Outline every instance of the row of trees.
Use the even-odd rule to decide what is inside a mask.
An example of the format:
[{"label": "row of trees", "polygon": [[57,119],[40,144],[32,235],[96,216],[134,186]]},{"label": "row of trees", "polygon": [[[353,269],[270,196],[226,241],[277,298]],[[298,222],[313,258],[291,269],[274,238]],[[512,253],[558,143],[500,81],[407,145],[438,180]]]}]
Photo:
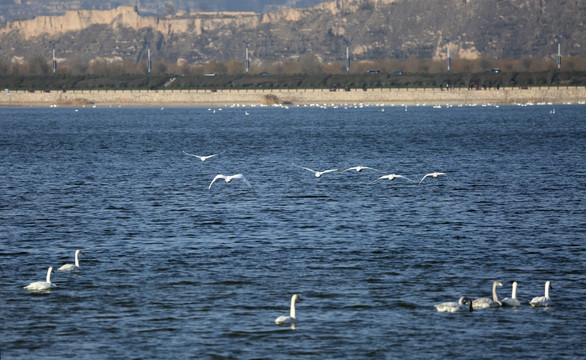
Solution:
[{"label": "row of trees", "polygon": [[[287,60],[262,63],[258,61],[253,62],[249,69],[249,73],[294,74],[343,74],[347,72],[344,62],[336,62],[322,63],[315,55],[307,53],[294,60]],[[475,60],[453,60],[451,64],[451,71],[455,73],[475,73],[497,68],[504,72],[535,72],[553,70],[558,69],[555,59],[539,60],[530,58],[497,60],[482,57]],[[147,74],[147,62],[118,61],[114,62],[100,59],[87,60],[80,56],[74,57],[66,61],[58,62],[57,74],[80,75],[109,75],[132,74]],[[351,63],[350,73],[359,74],[374,69],[386,73],[401,71],[407,73],[446,73],[446,63],[441,61],[411,58],[407,60],[385,59],[366,61],[356,61]],[[234,75],[243,73],[245,69],[243,62],[234,60],[226,62],[212,61],[199,64],[191,64],[184,62],[170,63],[162,61],[152,61],[151,75],[171,74],[182,75],[200,75],[211,73]],[[50,60],[40,56],[35,56],[25,61],[17,63],[0,62],[0,75],[47,75],[53,72]],[[586,71],[586,58],[575,57],[563,58],[562,70],[571,71]]]},{"label": "row of trees", "polygon": [[524,86],[586,86],[586,71],[540,71],[538,72],[523,72],[435,73],[408,73],[398,74],[382,72],[378,73],[332,74],[237,74],[233,75],[221,74],[215,76],[162,74],[148,76],[144,74],[96,75],[69,75],[65,74],[25,76],[17,75],[0,76],[0,89],[27,90],[96,90],[120,89],[124,90],[141,89],[253,89],[299,89],[316,88],[337,90],[363,88],[395,88],[414,87],[439,88],[446,90],[456,87],[475,89]]}]

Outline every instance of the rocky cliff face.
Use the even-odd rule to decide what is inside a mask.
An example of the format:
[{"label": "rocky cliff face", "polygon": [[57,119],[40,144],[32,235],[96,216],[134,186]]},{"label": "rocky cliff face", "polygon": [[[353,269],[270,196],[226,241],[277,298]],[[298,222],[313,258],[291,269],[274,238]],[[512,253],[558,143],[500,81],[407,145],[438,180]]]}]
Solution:
[{"label": "rocky cliff face", "polygon": [[5,59],[21,58],[49,53],[49,41],[59,41],[59,56],[65,58],[76,55],[88,58],[120,58],[136,62],[145,56],[145,43],[152,42],[152,57],[172,61],[182,58],[188,62],[237,59],[242,60],[244,41],[250,41],[251,56],[265,60],[296,57],[309,52],[324,60],[341,60],[345,54],[345,40],[351,39],[351,51],[354,59],[395,58],[445,58],[446,38],[451,38],[450,47],[453,58],[473,58],[483,55],[493,58],[532,56],[538,58],[552,57],[557,50],[554,34],[564,34],[563,49],[565,55],[584,55],[586,43],[585,21],[586,17],[586,3],[582,0],[421,0],[330,0],[306,9],[283,9],[263,14],[243,12],[196,13],[162,17],[141,15],[135,7],[122,6],[111,10],[86,10],[68,11],[64,16],[41,16],[31,20],[13,21],[0,25],[0,56]]},{"label": "rocky cliff face", "polygon": [[237,12],[210,13],[199,13],[188,16],[178,17],[169,17],[141,16],[136,7],[121,6],[111,10],[78,10],[68,11],[62,16],[41,16],[33,19],[9,22],[0,30],[0,36],[11,33],[16,33],[27,40],[40,36],[57,37],[70,32],[78,32],[86,30],[90,27],[104,25],[112,29],[126,28],[136,31],[147,28],[167,36],[186,34],[199,35],[204,31],[213,31],[225,26],[257,27],[260,15],[255,13]]}]

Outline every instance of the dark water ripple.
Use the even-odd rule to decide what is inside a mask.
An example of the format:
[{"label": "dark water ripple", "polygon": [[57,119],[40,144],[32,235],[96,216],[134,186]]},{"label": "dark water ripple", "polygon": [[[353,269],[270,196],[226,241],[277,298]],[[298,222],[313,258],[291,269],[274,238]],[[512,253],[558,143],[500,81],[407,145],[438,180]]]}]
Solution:
[{"label": "dark water ripple", "polygon": [[[393,108],[267,109],[224,109],[213,112],[202,109],[0,109],[0,255],[1,355],[8,359],[117,358],[272,358],[395,358],[426,359],[508,357],[546,359],[576,359],[584,355],[586,279],[585,275],[586,183],[584,164],[586,132],[582,106],[546,106],[522,107],[508,106],[435,109],[428,107]],[[523,306],[461,314],[436,313],[433,304],[455,300],[463,294],[473,298],[489,296],[494,279],[504,282],[499,297],[510,296],[511,282],[517,281]],[[47,267],[71,262],[75,248],[83,249],[80,272],[52,275],[57,287],[47,293],[30,293],[21,288],[30,282],[44,279]],[[295,163],[317,169],[366,165],[409,177],[416,182],[397,180],[370,183],[382,174],[348,172],[317,177],[290,164]],[[286,314],[292,293],[301,293],[296,330],[274,326],[275,317]],[[526,304],[534,296],[542,296],[544,281],[552,280],[554,308],[533,309]],[[218,174],[244,173],[252,185],[218,182],[208,191],[209,182]],[[204,163],[181,152],[226,152]],[[449,175],[417,184],[424,173],[444,171]]]}]

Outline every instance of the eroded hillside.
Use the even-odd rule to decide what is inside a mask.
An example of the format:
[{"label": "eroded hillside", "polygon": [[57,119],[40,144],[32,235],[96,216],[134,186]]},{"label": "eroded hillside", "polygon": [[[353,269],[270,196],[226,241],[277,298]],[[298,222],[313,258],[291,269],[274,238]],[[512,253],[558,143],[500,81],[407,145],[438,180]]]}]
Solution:
[{"label": "eroded hillside", "polygon": [[153,58],[168,61],[202,62],[210,60],[227,61],[234,59],[243,61],[245,41],[249,41],[251,58],[266,60],[298,57],[305,53],[312,53],[322,61],[339,60],[345,56],[345,40],[351,40],[350,48],[353,59],[398,58],[445,58],[446,38],[451,38],[450,47],[453,58],[475,58],[482,55],[492,58],[517,58],[527,56],[541,59],[554,56],[557,49],[555,34],[564,34],[563,49],[565,55],[584,55],[586,2],[579,0],[443,0],[439,1],[417,0],[334,0],[324,2],[310,8],[296,9],[283,9],[263,14],[249,12],[193,13],[160,17],[141,14],[135,7],[122,6],[111,10],[84,10],[70,11],[62,16],[41,16],[34,19],[8,22],[0,26],[0,58],[15,61],[36,55],[46,56],[50,51],[50,43],[58,41],[58,56],[64,60],[75,56],[90,60],[96,58],[135,61],[144,59],[149,42]]}]

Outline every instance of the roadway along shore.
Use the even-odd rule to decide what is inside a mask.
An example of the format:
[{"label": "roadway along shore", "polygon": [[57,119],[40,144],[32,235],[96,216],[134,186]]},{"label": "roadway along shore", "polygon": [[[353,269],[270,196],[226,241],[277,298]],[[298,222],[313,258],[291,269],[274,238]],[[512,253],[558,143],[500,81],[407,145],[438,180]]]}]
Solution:
[{"label": "roadway along shore", "polygon": [[511,104],[584,104],[586,100],[586,86],[567,86],[553,87],[542,86],[525,88],[515,87],[478,89],[458,88],[448,89],[433,88],[383,88],[338,90],[328,89],[288,89],[198,90],[113,90],[23,91],[3,90],[0,95],[0,107],[40,107],[63,106],[76,107],[85,106],[108,107],[213,107],[238,105],[243,106],[255,106],[280,104],[293,106],[300,105],[388,105],[488,105]]}]

